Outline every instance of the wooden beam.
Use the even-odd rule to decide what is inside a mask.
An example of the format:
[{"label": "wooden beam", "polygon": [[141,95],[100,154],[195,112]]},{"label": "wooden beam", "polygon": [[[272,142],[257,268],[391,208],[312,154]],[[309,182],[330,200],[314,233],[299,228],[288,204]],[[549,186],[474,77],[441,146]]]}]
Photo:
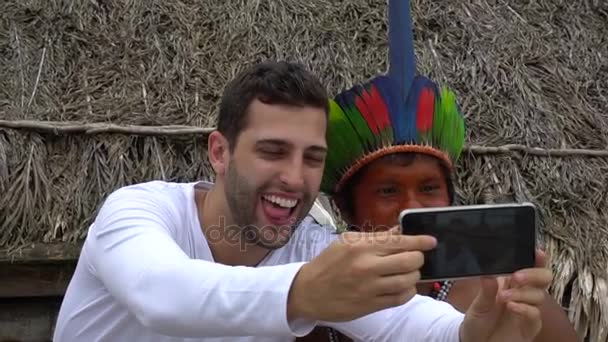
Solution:
[{"label": "wooden beam", "polygon": [[0,264],[7,263],[32,263],[41,262],[45,263],[52,262],[74,261],[78,259],[80,251],[82,247],[82,242],[72,243],[34,244],[27,246],[9,250],[7,249],[0,249]]},{"label": "wooden beam", "polygon": [[56,296],[63,296],[75,269],[76,262],[66,262],[64,263],[51,263],[45,264],[41,263],[31,264],[18,263],[0,264],[0,298],[31,297]]},{"label": "wooden beam", "polygon": [[73,274],[80,251],[82,243],[57,243],[53,244],[33,244],[29,246],[10,250],[0,248],[0,294],[0,298],[58,296],[63,296]]}]

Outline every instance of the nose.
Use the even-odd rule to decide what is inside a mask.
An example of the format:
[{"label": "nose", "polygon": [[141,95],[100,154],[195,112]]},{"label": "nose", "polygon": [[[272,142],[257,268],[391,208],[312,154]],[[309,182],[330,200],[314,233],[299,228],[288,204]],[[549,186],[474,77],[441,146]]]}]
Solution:
[{"label": "nose", "polygon": [[416,194],[411,193],[407,193],[402,200],[401,205],[404,210],[407,209],[414,209],[423,208],[423,206],[421,202],[416,195]]},{"label": "nose", "polygon": [[303,170],[304,164],[302,158],[294,157],[289,160],[289,162],[285,163],[282,169],[280,176],[280,181],[290,189],[299,190],[304,186],[304,174]]}]

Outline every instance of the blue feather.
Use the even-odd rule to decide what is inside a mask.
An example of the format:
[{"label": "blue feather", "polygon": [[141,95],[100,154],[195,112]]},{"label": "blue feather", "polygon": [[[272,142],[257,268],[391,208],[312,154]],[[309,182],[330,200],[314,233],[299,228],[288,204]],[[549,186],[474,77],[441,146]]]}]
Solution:
[{"label": "blue feather", "polygon": [[416,72],[416,64],[413,39],[412,22],[410,10],[410,0],[389,0],[388,5],[388,26],[389,56],[389,76],[399,83],[403,97],[407,97]]},{"label": "blue feather", "polygon": [[431,90],[435,95],[435,97],[438,97],[438,91],[436,85],[429,79],[425,77],[421,76],[416,76],[414,79],[407,98],[406,105],[406,114],[408,117],[412,116],[417,118],[417,112],[419,108],[420,97],[423,89],[427,88]]},{"label": "blue feather", "polygon": [[378,90],[387,106],[392,124],[395,144],[401,143],[412,142],[416,137],[416,116],[407,116],[405,107],[404,96],[400,93],[400,89],[395,80],[385,76],[379,76],[371,81]]}]

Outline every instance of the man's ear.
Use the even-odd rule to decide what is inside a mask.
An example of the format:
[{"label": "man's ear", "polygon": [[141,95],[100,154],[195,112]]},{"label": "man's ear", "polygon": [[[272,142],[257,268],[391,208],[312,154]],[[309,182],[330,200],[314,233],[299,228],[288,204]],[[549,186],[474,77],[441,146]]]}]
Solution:
[{"label": "man's ear", "polygon": [[224,176],[226,171],[228,167],[229,160],[230,148],[228,140],[218,131],[214,131],[209,134],[208,141],[208,157],[211,165],[215,172],[217,176]]}]

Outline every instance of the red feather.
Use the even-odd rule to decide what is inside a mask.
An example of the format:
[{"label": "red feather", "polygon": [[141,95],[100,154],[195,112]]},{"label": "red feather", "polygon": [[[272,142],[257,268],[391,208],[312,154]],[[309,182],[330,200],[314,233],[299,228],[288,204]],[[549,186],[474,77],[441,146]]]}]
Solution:
[{"label": "red feather", "polygon": [[417,129],[421,134],[429,130],[433,127],[433,120],[435,108],[435,96],[433,90],[426,87],[422,89],[420,94],[417,111]]},{"label": "red feather", "polygon": [[[365,119],[370,129],[374,135],[378,134],[379,130],[375,121],[374,114],[370,109],[365,101],[362,96],[356,96],[355,100],[355,104],[357,108]],[[367,93],[363,89],[363,94]]]},{"label": "red feather", "polygon": [[375,114],[378,125],[380,129],[384,129],[390,126],[390,117],[389,113],[388,108],[381,95],[377,88],[373,85],[371,85],[369,91],[369,98],[368,102],[373,110]]}]

